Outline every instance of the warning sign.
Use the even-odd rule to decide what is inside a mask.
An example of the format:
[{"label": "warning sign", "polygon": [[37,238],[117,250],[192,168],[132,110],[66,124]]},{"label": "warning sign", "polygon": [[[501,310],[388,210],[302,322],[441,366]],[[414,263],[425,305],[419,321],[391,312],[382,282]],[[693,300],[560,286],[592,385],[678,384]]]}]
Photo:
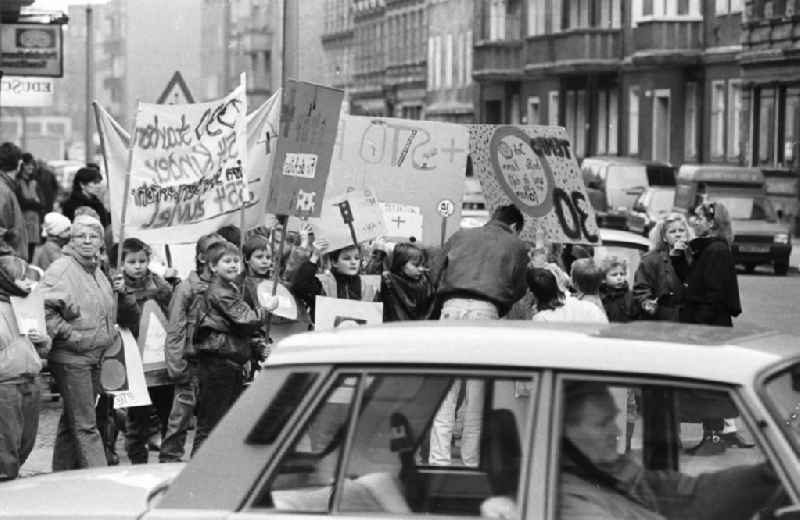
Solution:
[{"label": "warning sign", "polygon": [[179,71],[176,71],[168,83],[165,89],[157,100],[157,104],[187,104],[195,102],[193,97],[183,77]]}]

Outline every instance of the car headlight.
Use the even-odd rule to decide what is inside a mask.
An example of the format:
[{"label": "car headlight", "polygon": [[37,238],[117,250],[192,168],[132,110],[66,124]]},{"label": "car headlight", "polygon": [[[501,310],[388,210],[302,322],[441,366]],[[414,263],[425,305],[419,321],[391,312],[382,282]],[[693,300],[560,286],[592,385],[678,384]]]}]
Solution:
[{"label": "car headlight", "polygon": [[774,235],[774,243],[781,244],[788,244],[789,242],[789,234],[787,233],[781,233]]}]

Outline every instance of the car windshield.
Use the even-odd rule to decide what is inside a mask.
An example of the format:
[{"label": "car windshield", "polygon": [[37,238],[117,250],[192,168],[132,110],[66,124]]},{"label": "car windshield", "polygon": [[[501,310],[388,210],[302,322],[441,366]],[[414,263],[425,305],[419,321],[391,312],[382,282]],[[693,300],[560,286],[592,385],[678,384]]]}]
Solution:
[{"label": "car windshield", "polygon": [[674,189],[657,189],[653,191],[650,205],[653,212],[657,214],[661,213],[665,213],[671,210],[673,206],[675,191]]},{"label": "car windshield", "polygon": [[723,203],[728,210],[732,219],[737,220],[764,220],[772,222],[777,220],[775,211],[770,201],[763,197],[758,197],[720,194],[720,195],[709,194],[709,199],[713,201]]},{"label": "car windshield", "polygon": [[765,392],[768,406],[777,423],[788,437],[796,452],[800,455],[800,361],[779,371],[768,379],[765,385]]}]

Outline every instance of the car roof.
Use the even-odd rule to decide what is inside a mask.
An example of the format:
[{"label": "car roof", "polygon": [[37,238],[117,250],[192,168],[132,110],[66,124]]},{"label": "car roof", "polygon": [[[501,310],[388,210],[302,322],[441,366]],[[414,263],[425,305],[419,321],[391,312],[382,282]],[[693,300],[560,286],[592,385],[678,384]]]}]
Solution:
[{"label": "car roof", "polygon": [[764,368],[796,354],[797,338],[760,328],[743,326],[732,328],[698,326],[665,322],[637,322],[613,325],[581,324],[546,324],[500,320],[491,322],[455,321],[407,322],[298,334],[284,340],[273,350],[268,363],[273,366],[305,364],[359,364],[481,366],[485,367],[524,368],[536,367],[625,373],[695,379],[734,384],[751,384],[756,376]]},{"label": "car roof", "polygon": [[632,157],[624,156],[604,156],[595,156],[587,157],[580,163],[582,165],[588,162],[590,164],[598,164],[603,163],[611,165],[633,165],[655,167],[672,167],[669,163],[654,161],[647,161]]},{"label": "car roof", "polygon": [[[762,183],[764,182],[764,176],[762,171],[758,168],[739,166],[735,166],[720,164],[683,164],[678,171],[677,179],[683,181],[698,181],[702,182],[717,181],[724,181]],[[737,178],[731,175],[742,174]]]},{"label": "car roof", "polygon": [[599,227],[599,234],[602,244],[615,243],[626,243],[633,244],[639,248],[649,249],[651,246],[651,242],[646,238],[641,235],[629,231]]}]

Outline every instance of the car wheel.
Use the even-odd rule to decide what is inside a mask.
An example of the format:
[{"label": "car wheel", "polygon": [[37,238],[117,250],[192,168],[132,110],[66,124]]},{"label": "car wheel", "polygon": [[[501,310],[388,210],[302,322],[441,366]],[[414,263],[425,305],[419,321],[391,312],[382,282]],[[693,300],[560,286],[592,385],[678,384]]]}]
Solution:
[{"label": "car wheel", "polygon": [[779,276],[783,276],[787,275],[789,267],[788,262],[774,262],[774,274]]},{"label": "car wheel", "polygon": [[752,263],[748,263],[744,265],[744,266],[746,273],[751,274],[755,271],[756,266],[757,265]]}]

